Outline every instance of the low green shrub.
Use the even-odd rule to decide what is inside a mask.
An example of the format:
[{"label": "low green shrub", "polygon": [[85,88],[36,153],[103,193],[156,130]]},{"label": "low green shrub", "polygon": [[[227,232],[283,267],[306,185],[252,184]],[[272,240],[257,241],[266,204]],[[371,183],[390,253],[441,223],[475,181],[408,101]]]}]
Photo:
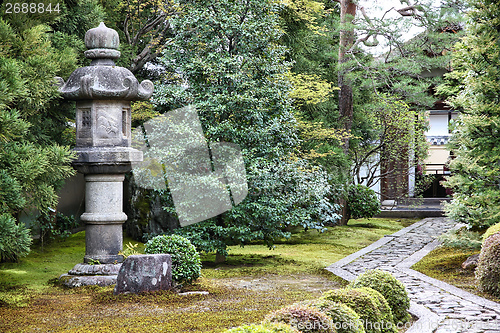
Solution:
[{"label": "low green shrub", "polygon": [[14,218],[8,214],[0,214],[0,262],[16,262],[19,258],[24,257],[29,254],[32,241],[30,230],[26,228],[23,223],[17,224]]},{"label": "low green shrub", "polygon": [[500,233],[500,223],[497,223],[488,228],[484,234],[483,233],[482,240],[484,241],[490,236],[497,233]]},{"label": "low green shrub", "polygon": [[363,185],[356,184],[358,185],[350,185],[348,189],[348,196],[347,201],[349,218],[357,219],[362,218],[370,218],[380,213],[380,202],[375,192],[371,189]]},{"label": "low green shrub", "polygon": [[334,326],[338,333],[365,333],[362,322],[359,315],[355,311],[345,304],[324,299],[316,299],[318,300],[308,301],[303,304],[316,308],[330,317],[332,321]]},{"label": "low green shrub", "polygon": [[368,287],[373,289],[379,292],[383,295],[391,309],[394,320],[397,323],[406,323],[410,318],[408,311],[410,304],[410,300],[407,292],[403,284],[388,272],[380,270],[369,270],[358,276],[355,280],[351,282],[349,286],[353,288]]},{"label": "low green shrub", "polygon": [[264,325],[246,325],[230,329],[223,332],[224,333],[299,333],[301,332],[287,324],[281,323],[269,323]]},{"label": "low green shrub", "polygon": [[500,298],[500,233],[496,233],[488,237],[485,241],[481,250],[475,274],[477,281],[479,290],[491,294]]},{"label": "low green shrub", "polygon": [[439,236],[439,240],[441,241],[443,246],[455,248],[460,249],[468,249],[477,250],[481,248],[482,241],[481,236],[479,232],[472,231],[466,230],[468,228],[464,227],[459,229],[449,231]]},{"label": "low green shrub", "polygon": [[172,280],[180,285],[190,283],[198,278],[201,273],[201,262],[199,254],[189,240],[183,237],[176,235],[160,235],[162,236],[157,236],[147,242],[145,246],[145,254],[157,254],[161,253],[170,254],[172,258]]},{"label": "low green shrub", "polygon": [[322,299],[343,303],[353,309],[360,317],[363,323],[365,331],[368,333],[393,333],[397,332],[393,319],[390,307],[382,294],[375,290],[367,287],[363,287],[361,288],[348,288],[331,290],[325,293],[321,298]]},{"label": "low green shrub", "polygon": [[327,315],[312,307],[298,304],[294,304],[273,312],[266,316],[262,324],[277,323],[283,323],[288,324],[293,327],[304,333],[336,333],[332,320]]}]

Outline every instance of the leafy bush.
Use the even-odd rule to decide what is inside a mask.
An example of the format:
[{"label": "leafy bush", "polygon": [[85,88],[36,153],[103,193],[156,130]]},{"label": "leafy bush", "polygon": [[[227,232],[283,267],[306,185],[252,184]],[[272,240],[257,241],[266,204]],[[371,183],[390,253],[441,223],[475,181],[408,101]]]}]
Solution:
[{"label": "leafy bush", "polygon": [[363,185],[356,184],[358,185],[350,185],[348,189],[348,197],[347,201],[349,218],[357,219],[360,218],[370,218],[381,212],[380,211],[380,203],[375,192],[371,189]]},{"label": "leafy bush", "polygon": [[388,272],[380,270],[369,270],[358,276],[355,280],[350,283],[350,287],[354,288],[367,287],[371,288],[379,292],[383,295],[391,309],[395,322],[402,323],[406,322],[410,319],[410,315],[407,313],[410,306],[410,300],[404,285]]},{"label": "leafy bush", "polygon": [[451,230],[438,237],[441,241],[443,246],[462,249],[480,249],[482,244],[481,236],[479,232],[469,231],[465,227],[455,230]]},{"label": "leafy bush", "polygon": [[61,240],[65,239],[71,235],[71,230],[82,225],[78,222],[77,222],[74,216],[67,216],[59,212],[56,213],[53,209],[49,209],[40,214],[37,219],[37,223],[39,227],[40,235],[40,241],[43,252],[43,245],[57,239]]},{"label": "leafy bush", "polygon": [[382,294],[375,290],[367,287],[363,287],[361,288],[350,288],[331,290],[325,293],[321,298],[327,300],[344,303],[351,308],[359,315],[364,325],[365,331],[368,333],[378,333],[383,332],[392,333],[397,332],[393,320],[391,309]]},{"label": "leafy bush", "polygon": [[315,308],[303,305],[295,304],[273,312],[266,316],[263,322],[264,324],[273,323],[283,323],[288,324],[304,333],[332,333],[336,332],[332,320],[325,314]]},{"label": "leafy bush", "polygon": [[332,319],[333,324],[336,329],[338,333],[365,333],[362,322],[359,315],[355,311],[345,304],[324,299],[319,299],[311,301],[304,303],[307,305],[316,308],[327,315]]},{"label": "leafy bush", "polygon": [[222,333],[299,333],[301,332],[287,324],[281,323],[269,323],[264,325],[246,325],[227,330]]},{"label": "leafy bush", "polygon": [[227,246],[238,244],[237,239],[245,239],[243,235],[247,234],[249,237],[251,233],[245,228],[241,226],[231,226],[225,227],[219,226],[213,221],[204,221],[199,223],[193,224],[185,227],[174,229],[173,233],[189,239],[199,252],[203,252],[208,253],[213,252],[217,252],[225,256],[227,255]]},{"label": "leafy bush", "polygon": [[32,241],[30,230],[26,228],[24,224],[17,224],[14,218],[8,214],[0,214],[0,262],[4,262],[8,261],[11,262],[16,261],[21,257],[23,257],[29,254]]},{"label": "leafy bush", "polygon": [[500,296],[500,233],[496,233],[487,238],[484,243],[480,254],[478,264],[475,273],[479,289],[484,292],[494,295],[498,297]]},{"label": "leafy bush", "polygon": [[482,240],[484,241],[490,236],[492,235],[500,232],[500,223],[497,223],[488,228],[484,234],[483,233]]},{"label": "leafy bush", "polygon": [[201,273],[201,262],[199,254],[189,240],[178,235],[160,235],[162,236],[157,236],[147,242],[145,246],[145,254],[156,254],[163,253],[170,254],[172,258],[172,280],[180,284],[190,283],[198,278]]}]

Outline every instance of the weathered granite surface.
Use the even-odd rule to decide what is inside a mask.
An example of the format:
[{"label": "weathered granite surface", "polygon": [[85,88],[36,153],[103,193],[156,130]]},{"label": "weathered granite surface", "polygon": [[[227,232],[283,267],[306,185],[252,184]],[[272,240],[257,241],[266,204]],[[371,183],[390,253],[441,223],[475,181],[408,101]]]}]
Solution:
[{"label": "weathered granite surface", "polygon": [[114,294],[131,293],[137,293],[171,289],[172,285],[172,267],[171,256],[167,254],[151,254],[149,255],[132,255],[126,258],[122,265],[118,274],[116,285],[114,290]]}]

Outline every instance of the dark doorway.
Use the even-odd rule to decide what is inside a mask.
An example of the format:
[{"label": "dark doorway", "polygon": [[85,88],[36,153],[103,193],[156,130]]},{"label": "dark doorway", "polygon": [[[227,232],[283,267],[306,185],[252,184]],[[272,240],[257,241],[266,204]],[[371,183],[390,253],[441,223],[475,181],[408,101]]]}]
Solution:
[{"label": "dark doorway", "polygon": [[426,179],[429,186],[424,190],[423,195],[424,198],[443,198],[447,197],[446,189],[444,187],[441,183],[444,179],[444,175],[438,175],[429,175],[423,176],[427,178],[429,177],[431,179]]}]

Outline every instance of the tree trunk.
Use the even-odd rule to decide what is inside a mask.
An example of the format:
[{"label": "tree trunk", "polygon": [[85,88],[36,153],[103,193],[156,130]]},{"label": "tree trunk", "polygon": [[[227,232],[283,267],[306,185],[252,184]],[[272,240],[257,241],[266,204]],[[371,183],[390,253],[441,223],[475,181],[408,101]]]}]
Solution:
[{"label": "tree trunk", "polygon": [[[339,56],[338,61],[339,61],[338,84],[340,88],[339,95],[339,110],[341,122],[345,135],[342,143],[344,152],[347,156],[349,152],[349,136],[351,131],[353,119],[353,99],[352,84],[348,76],[350,69],[346,68],[345,64],[349,58],[346,53],[352,46],[354,44],[355,34],[351,24],[356,14],[356,5],[350,0],[340,0],[341,12],[341,25],[340,35]],[[339,203],[343,206],[342,213],[342,217],[338,224],[346,226],[349,218],[347,211],[347,200],[342,198]]]}]

